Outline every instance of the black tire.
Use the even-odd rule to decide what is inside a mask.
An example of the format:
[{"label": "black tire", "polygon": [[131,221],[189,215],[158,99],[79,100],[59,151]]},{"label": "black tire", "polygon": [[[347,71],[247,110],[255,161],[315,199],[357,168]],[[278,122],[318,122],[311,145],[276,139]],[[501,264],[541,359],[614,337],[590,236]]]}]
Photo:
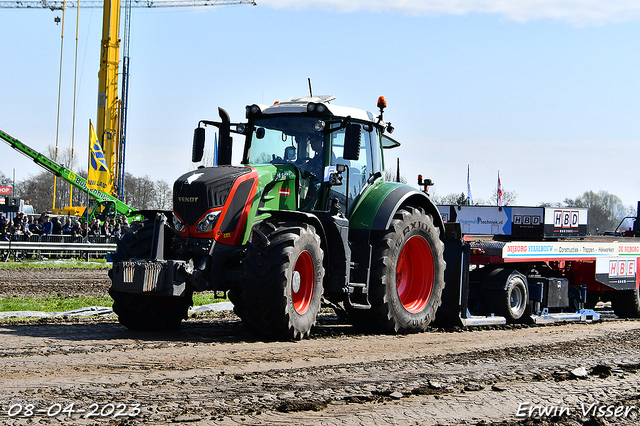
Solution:
[{"label": "black tire", "polygon": [[411,333],[424,331],[435,318],[436,312],[441,303],[442,292],[445,285],[444,277],[445,265],[443,253],[444,245],[439,236],[439,230],[433,223],[433,219],[420,208],[404,207],[397,211],[388,230],[372,234],[372,254],[369,293],[370,310],[349,309],[349,312],[356,324],[376,332],[387,333]]},{"label": "black tire", "polygon": [[638,289],[633,290],[624,290],[611,292],[611,302],[614,313],[621,318],[640,318],[640,293]]},{"label": "black tire", "polygon": [[323,262],[324,254],[320,246],[320,239],[313,226],[305,224],[273,223],[264,221],[253,233],[251,240],[251,248],[247,250],[243,260],[244,272],[239,288],[229,293],[230,299],[234,305],[234,310],[252,334],[262,340],[289,339],[302,339],[309,335],[311,328],[315,325],[322,299],[324,270]]},{"label": "black tire", "polygon": [[[161,296],[157,295],[132,293],[117,291],[110,288],[109,293],[114,301],[113,310],[118,316],[119,323],[132,330],[145,330],[166,331],[179,329],[182,320],[188,318],[188,310],[192,303],[192,293],[188,292],[184,297]],[[153,239],[154,221],[134,222],[130,229],[118,240],[116,252],[112,256],[113,263],[134,259],[144,259],[149,256]]]},{"label": "black tire", "polygon": [[517,271],[509,270],[495,270],[499,273],[493,273],[489,275],[489,279],[498,280],[501,282],[495,284],[505,285],[505,288],[495,289],[487,291],[486,298],[487,307],[491,313],[505,317],[508,323],[516,323],[524,321],[526,318],[525,314],[528,310],[529,299],[528,288],[525,277]]}]

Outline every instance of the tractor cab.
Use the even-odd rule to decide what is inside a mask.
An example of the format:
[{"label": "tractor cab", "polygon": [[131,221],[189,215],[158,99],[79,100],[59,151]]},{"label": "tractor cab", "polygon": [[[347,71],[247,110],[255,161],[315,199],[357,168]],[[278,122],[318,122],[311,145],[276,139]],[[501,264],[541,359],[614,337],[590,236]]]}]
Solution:
[{"label": "tractor cab", "polygon": [[[390,148],[400,145],[382,133],[394,129],[381,119],[385,105],[383,97],[379,103],[380,115],[376,117],[372,113],[362,110],[331,105],[334,96],[308,96],[288,99],[270,106],[255,104],[246,107],[247,123],[231,124],[226,111],[220,110],[221,122],[202,121],[201,124],[214,125],[220,129],[219,158],[231,158],[230,132],[234,132],[245,136],[242,164],[250,167],[275,166],[274,177],[295,176],[294,188],[297,193],[297,209],[304,211],[339,209],[343,214],[349,216],[359,197],[366,188],[385,175],[382,148]],[[194,138],[194,155],[204,147],[204,129],[199,127]]]}]

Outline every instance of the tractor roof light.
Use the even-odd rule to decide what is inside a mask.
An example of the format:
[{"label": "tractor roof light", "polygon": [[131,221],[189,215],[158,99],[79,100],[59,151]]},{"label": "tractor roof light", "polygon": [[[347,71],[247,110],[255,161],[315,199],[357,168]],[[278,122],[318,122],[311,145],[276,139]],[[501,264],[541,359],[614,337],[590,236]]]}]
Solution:
[{"label": "tractor roof light", "polygon": [[380,96],[378,99],[377,106],[380,110],[384,110],[387,106],[387,104],[386,100],[384,96]]},{"label": "tractor roof light", "polygon": [[312,113],[317,112],[315,113],[324,114],[328,112],[328,110],[327,106],[323,103],[315,103],[311,102],[307,104],[307,112]]},{"label": "tractor roof light", "polygon": [[387,123],[386,130],[389,134],[392,134],[395,129],[394,128],[391,124],[392,123]]},{"label": "tractor roof light", "polygon": [[[386,100],[384,96],[380,96],[378,99],[377,106],[380,110],[380,114],[378,118],[378,124],[384,125],[384,120],[383,116],[384,114],[384,110],[387,106],[387,104]],[[390,128],[392,129],[386,129],[390,132],[388,133],[393,133],[393,127]]]},{"label": "tractor roof light", "polygon": [[245,123],[240,123],[236,125],[236,131],[241,134],[245,134],[247,127]]},{"label": "tractor roof light", "polygon": [[246,118],[249,118],[250,116],[258,114],[262,112],[260,106],[256,104],[254,104],[246,107]]}]

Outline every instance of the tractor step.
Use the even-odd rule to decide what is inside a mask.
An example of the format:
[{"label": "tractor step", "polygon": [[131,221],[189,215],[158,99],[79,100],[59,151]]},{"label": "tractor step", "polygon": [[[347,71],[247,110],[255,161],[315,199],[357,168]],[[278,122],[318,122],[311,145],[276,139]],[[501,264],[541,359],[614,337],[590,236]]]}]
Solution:
[{"label": "tractor step", "polygon": [[372,308],[368,300],[368,287],[366,283],[353,283],[349,282],[348,285],[348,301],[351,307],[358,309],[367,309]]}]

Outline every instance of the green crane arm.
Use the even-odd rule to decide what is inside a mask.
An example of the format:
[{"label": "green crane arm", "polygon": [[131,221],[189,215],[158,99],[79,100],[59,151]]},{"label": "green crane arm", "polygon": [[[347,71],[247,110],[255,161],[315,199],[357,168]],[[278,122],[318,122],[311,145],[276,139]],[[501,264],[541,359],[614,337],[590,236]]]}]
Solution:
[{"label": "green crane arm", "polygon": [[117,212],[128,217],[135,214],[136,210],[111,195],[96,189],[88,188],[86,179],[60,164],[52,160],[43,154],[39,153],[17,139],[0,130],[0,137],[13,148],[31,159],[46,170],[60,177],[77,188],[88,193],[99,203],[112,202]]}]

